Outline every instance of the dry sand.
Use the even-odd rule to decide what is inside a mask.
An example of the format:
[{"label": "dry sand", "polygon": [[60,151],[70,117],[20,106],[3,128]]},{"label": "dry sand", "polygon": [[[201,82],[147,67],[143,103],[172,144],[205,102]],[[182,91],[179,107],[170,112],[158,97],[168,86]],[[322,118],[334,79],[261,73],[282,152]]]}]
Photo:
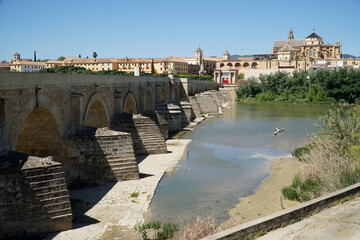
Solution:
[{"label": "dry sand", "polygon": [[230,219],[223,224],[223,228],[226,229],[273,213],[292,206],[299,204],[298,202],[283,199],[281,192],[282,188],[291,184],[293,178],[300,170],[301,163],[294,158],[281,158],[271,162],[271,171],[272,175],[265,180],[256,190],[254,195],[239,198],[240,203],[235,206],[235,208],[230,210],[229,213]]}]

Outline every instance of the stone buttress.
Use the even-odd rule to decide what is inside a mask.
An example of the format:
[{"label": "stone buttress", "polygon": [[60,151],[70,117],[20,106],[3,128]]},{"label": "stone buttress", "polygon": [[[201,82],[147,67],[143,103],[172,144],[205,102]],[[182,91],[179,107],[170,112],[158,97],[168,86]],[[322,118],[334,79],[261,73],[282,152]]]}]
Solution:
[{"label": "stone buttress", "polygon": [[119,114],[115,114],[112,118],[110,124],[110,128],[117,131],[121,131],[131,133],[131,137],[132,139],[134,152],[136,155],[147,154],[156,154],[167,153],[166,145],[163,134],[160,132],[159,128],[156,124],[151,118],[140,115],[131,114],[127,113],[123,113]]},{"label": "stone buttress", "polygon": [[169,132],[176,132],[181,130],[182,129],[181,122],[181,118],[182,112],[179,106],[178,106],[174,104],[159,104],[155,106],[156,111],[168,122],[168,126]]},{"label": "stone buttress", "polygon": [[64,172],[61,164],[53,161],[51,157],[41,158],[32,156],[22,153],[5,150],[0,153],[0,194],[1,198],[0,203],[0,238],[25,237],[29,238],[34,234],[58,231],[68,230],[72,228],[72,215],[68,192],[66,186]]},{"label": "stone buttress", "polygon": [[67,183],[71,187],[80,187],[84,183],[111,181],[121,181],[139,178],[139,172],[134,153],[130,134],[122,132],[110,130],[107,128],[98,128],[83,126],[74,126],[69,129],[63,137],[63,155],[61,159],[65,170]]},{"label": "stone buttress", "polygon": [[159,129],[163,136],[166,141],[169,137],[169,131],[168,122],[162,117],[161,116],[157,111],[145,111],[142,115],[150,118],[154,121],[159,128]]}]

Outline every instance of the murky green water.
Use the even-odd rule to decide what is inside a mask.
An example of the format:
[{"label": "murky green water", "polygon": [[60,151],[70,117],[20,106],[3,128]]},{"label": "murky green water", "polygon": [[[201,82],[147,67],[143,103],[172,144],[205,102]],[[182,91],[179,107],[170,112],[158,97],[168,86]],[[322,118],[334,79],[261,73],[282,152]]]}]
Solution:
[{"label": "murky green water", "polygon": [[[214,215],[218,222],[222,222],[228,219],[228,210],[234,207],[240,197],[253,194],[253,192],[269,174],[269,165],[271,161],[283,156],[290,156],[291,151],[295,148],[304,145],[307,135],[317,130],[314,123],[318,121],[318,117],[326,111],[330,106],[324,105],[261,104],[248,104],[238,103],[233,105],[232,109],[224,110],[224,115],[208,119],[197,126],[195,130],[184,134],[182,138],[188,138],[193,140],[189,147],[187,157],[180,161],[179,165],[171,176],[168,174],[164,176],[157,189],[151,205],[152,220],[168,221],[182,223],[195,220],[197,216]],[[274,137],[270,134],[277,128],[285,128],[285,132],[281,133]]]}]

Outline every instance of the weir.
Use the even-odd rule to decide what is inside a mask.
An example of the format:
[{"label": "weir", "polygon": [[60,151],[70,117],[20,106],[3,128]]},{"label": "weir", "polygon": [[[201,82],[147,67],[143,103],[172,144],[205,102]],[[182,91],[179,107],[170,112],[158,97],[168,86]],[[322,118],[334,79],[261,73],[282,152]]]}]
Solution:
[{"label": "weir", "polygon": [[[94,182],[119,181],[139,178],[139,172],[134,155],[167,153],[165,141],[169,133],[179,131],[193,120],[207,113],[216,113],[226,98],[218,94],[219,83],[163,77],[142,77],[74,74],[26,73],[0,72],[0,113],[1,161],[0,184],[5,187],[0,193],[2,212],[0,216],[1,228],[7,230],[1,231],[0,237],[6,237],[18,233],[38,233],[71,229],[71,210],[66,186],[77,187]],[[24,196],[28,196],[26,206],[20,203],[25,200],[14,201],[9,205],[6,199],[11,199],[11,196]],[[4,225],[16,212],[16,223],[11,226]],[[31,208],[33,211],[17,211],[15,208],[22,209]],[[55,212],[62,213],[61,222]],[[32,182],[26,177],[28,173],[35,182]],[[24,189],[30,184],[38,187]],[[195,88],[198,93],[192,97]]]}]

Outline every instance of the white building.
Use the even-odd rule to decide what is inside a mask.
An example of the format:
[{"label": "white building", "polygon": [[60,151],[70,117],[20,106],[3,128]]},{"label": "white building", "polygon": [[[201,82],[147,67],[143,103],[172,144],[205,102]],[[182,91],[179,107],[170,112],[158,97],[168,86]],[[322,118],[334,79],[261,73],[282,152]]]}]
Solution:
[{"label": "white building", "polygon": [[46,64],[43,62],[37,62],[25,61],[21,61],[17,62],[15,61],[10,65],[10,69],[11,71],[26,72],[37,72],[46,67]]}]

